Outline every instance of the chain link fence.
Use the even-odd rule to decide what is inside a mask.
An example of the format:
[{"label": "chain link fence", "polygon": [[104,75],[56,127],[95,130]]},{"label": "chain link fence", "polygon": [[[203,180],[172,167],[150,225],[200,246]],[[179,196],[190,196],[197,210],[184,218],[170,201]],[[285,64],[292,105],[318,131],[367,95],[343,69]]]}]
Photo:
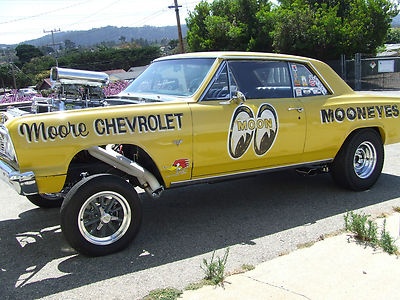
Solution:
[{"label": "chain link fence", "polygon": [[400,57],[367,57],[366,55],[356,54],[354,59],[346,60],[343,55],[340,60],[330,61],[326,62],[354,89],[357,90],[400,90]]}]

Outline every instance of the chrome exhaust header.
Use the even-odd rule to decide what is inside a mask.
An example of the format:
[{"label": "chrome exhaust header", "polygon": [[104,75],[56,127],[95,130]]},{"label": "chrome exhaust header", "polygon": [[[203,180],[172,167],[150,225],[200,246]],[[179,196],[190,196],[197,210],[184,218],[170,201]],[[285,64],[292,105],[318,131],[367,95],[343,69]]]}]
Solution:
[{"label": "chrome exhaust header", "polygon": [[97,86],[103,86],[108,84],[109,80],[109,75],[103,72],[90,71],[73,69],[54,67],[52,67],[50,71],[50,81],[52,82],[53,86],[57,84],[81,84]]},{"label": "chrome exhaust header", "polygon": [[162,185],[158,181],[153,174],[135,162],[115,151],[111,149],[111,145],[107,145],[106,149],[96,146],[92,147],[88,149],[89,154],[98,159],[120,170],[137,178],[143,189],[151,196],[155,198],[159,197],[164,189]]}]

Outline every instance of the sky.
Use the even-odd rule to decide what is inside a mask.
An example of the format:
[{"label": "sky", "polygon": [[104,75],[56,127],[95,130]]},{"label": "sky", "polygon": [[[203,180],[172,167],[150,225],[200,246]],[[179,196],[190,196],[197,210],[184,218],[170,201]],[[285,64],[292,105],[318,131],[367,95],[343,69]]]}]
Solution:
[{"label": "sky", "polygon": [[[174,5],[174,0],[61,0],[0,0],[0,44],[10,45],[19,43],[46,35],[51,31],[65,31],[86,30],[108,26],[127,27],[141,27],[146,25],[155,26],[177,25],[175,9],[167,8]],[[179,10],[181,24],[185,24],[185,19],[188,15],[188,11],[192,11],[201,0],[178,0]]]}]

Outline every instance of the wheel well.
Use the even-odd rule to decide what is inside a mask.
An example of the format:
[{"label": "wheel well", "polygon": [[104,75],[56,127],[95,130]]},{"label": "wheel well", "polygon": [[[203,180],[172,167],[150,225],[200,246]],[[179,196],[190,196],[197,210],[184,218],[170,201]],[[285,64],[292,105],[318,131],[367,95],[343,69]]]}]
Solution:
[{"label": "wheel well", "polygon": [[380,127],[366,127],[364,128],[358,128],[352,131],[347,137],[345,141],[346,142],[350,137],[359,132],[364,130],[371,129],[378,133],[382,141],[382,143],[384,143],[386,136],[385,138],[385,133],[383,129]]},{"label": "wheel well", "polygon": [[128,144],[120,144],[122,145],[118,145],[118,149],[120,152],[122,154],[126,157],[137,163],[141,166],[146,169],[156,177],[160,184],[164,185],[164,182],[160,172],[155,163],[153,159],[149,156],[147,152],[145,151],[140,147],[136,145]]},{"label": "wheel well", "polygon": [[340,148],[335,158],[336,158],[339,153],[340,152],[341,152],[346,143],[350,138],[356,134],[361,131],[370,129],[373,130],[379,135],[381,139],[383,144],[384,144],[385,137],[385,133],[383,129],[379,127],[366,127],[362,128],[358,128],[352,131],[346,138]]},{"label": "wheel well", "polygon": [[378,128],[369,127],[356,130],[349,135],[341,147],[330,167],[331,173],[335,182],[341,186],[356,191],[362,191],[368,189],[374,185],[381,173],[384,160],[384,150],[381,133],[380,133]]},{"label": "wheel well", "polygon": [[[135,177],[127,174],[122,171],[117,169],[110,165],[103,162],[92,156],[85,149],[76,154],[71,161],[68,170],[66,182],[64,188],[70,189],[74,184],[82,179],[82,175],[92,175],[102,173],[114,174],[128,179],[135,186],[139,185],[139,184]],[[161,184],[164,184],[163,179],[156,165],[151,157],[139,146],[128,144],[115,144],[112,149],[123,155],[146,169],[154,175]]]},{"label": "wheel well", "polygon": [[386,134],[384,130],[382,129],[384,128],[378,127],[374,127],[371,129],[375,129],[379,134],[381,138],[383,144],[385,144],[386,138]]}]

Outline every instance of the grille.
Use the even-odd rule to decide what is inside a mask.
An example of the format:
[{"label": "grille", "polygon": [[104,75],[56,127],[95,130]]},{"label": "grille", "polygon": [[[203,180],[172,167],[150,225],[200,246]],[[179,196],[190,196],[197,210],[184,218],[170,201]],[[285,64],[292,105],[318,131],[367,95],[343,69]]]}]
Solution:
[{"label": "grille", "polygon": [[7,130],[4,126],[0,124],[0,154],[1,158],[7,160],[9,163],[14,164],[17,166],[17,162],[15,154],[12,143]]},{"label": "grille", "polygon": [[7,138],[7,131],[3,129],[3,126],[1,126],[0,129],[0,153],[2,156],[6,156],[6,144],[8,139]]},{"label": "grille", "polygon": [[0,134],[0,154],[4,155],[5,153],[5,142],[2,134]]}]

